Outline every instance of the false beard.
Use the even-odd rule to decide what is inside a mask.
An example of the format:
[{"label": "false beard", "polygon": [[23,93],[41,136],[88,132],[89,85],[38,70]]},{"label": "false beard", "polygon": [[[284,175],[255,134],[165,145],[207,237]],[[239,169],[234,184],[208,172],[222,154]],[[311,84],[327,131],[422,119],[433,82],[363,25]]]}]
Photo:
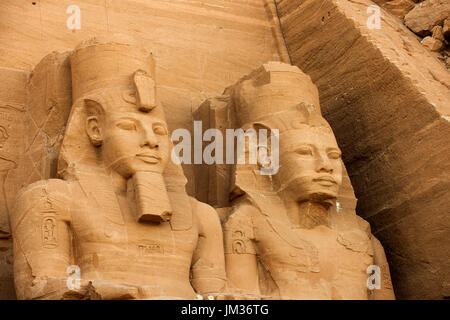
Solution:
[{"label": "false beard", "polygon": [[159,173],[147,172],[137,172],[127,181],[127,197],[132,205],[138,223],[139,222],[146,222],[159,223],[169,221],[172,214],[172,207],[168,195],[163,175]]}]

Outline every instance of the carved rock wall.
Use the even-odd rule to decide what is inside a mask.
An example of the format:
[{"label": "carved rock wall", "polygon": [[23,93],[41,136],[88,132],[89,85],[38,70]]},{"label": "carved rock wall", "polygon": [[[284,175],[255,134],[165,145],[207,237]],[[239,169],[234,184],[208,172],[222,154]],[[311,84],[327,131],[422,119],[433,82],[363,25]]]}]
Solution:
[{"label": "carved rock wall", "polygon": [[[41,59],[53,50],[64,52],[71,49],[82,40],[103,33],[126,33],[140,39],[145,47],[152,49],[157,63],[158,94],[165,108],[171,130],[182,127],[191,129],[193,111],[206,99],[221,94],[223,89],[263,63],[272,60],[286,60],[285,42],[292,61],[312,77],[319,89],[323,114],[332,125],[344,154],[344,159],[359,201],[358,213],[369,221],[386,249],[398,298],[439,298],[450,296],[450,280],[445,272],[450,269],[449,208],[450,171],[448,166],[450,129],[449,124],[449,75],[442,66],[398,20],[382,15],[382,30],[368,30],[366,7],[374,3],[367,0],[276,0],[284,38],[276,30],[273,10],[268,15],[271,0],[108,0],[104,1],[82,0],[76,1],[81,10],[81,30],[69,30],[65,25],[70,15],[65,11],[74,1],[66,0],[1,0],[0,5],[0,106],[0,127],[14,122],[14,130],[0,130],[0,139],[6,139],[0,153],[6,173],[3,180],[4,192],[0,215],[0,274],[0,298],[14,298],[12,282],[10,240],[8,236],[6,216],[8,201],[22,185],[54,175],[54,160],[58,149],[69,98],[55,77],[63,76],[64,54],[51,54],[40,64]],[[193,166],[185,166],[189,194],[197,194]],[[33,68],[38,75],[47,79],[48,87],[33,89],[33,78],[28,75]],[[25,140],[5,156],[2,152],[19,136]],[[32,98],[34,90],[45,92],[37,101],[27,99],[27,87]],[[22,160],[12,163],[18,154]]]},{"label": "carved rock wall", "polygon": [[[0,116],[0,140],[4,137],[2,127],[10,123],[15,125],[7,130],[8,140],[0,150],[0,166],[0,172],[10,172],[1,176],[5,191],[5,195],[0,202],[0,298],[14,298],[11,260],[11,240],[8,235],[7,205],[12,203],[15,195],[21,187],[38,180],[54,177],[56,173],[56,162],[71,102],[70,88],[60,85],[69,81],[58,81],[71,75],[67,62],[67,51],[72,49],[83,40],[106,33],[120,33],[130,35],[140,40],[145,47],[153,51],[157,67],[156,73],[159,97],[166,111],[170,130],[181,128],[191,129],[193,109],[197,108],[204,99],[221,94],[223,89],[259,65],[270,60],[278,60],[285,51],[280,51],[280,38],[274,31],[274,21],[264,1],[254,0],[214,0],[202,1],[180,0],[111,0],[103,1],[81,0],[76,2],[63,0],[1,0],[0,5]],[[78,5],[81,13],[81,30],[70,30],[67,26],[67,21],[71,14],[66,12],[67,8],[74,4]],[[188,179],[188,192],[192,195],[196,194],[193,168],[187,165],[183,168]],[[18,147],[11,153],[19,159],[11,164],[11,156],[4,156],[2,152],[8,147],[7,142]]]},{"label": "carved rock wall", "polygon": [[[223,88],[233,83],[243,75],[268,60],[279,60],[279,53],[273,33],[273,23],[268,14],[264,1],[254,0],[222,0],[200,1],[178,0],[112,0],[102,1],[82,0],[76,2],[81,11],[81,30],[71,30],[66,27],[67,19],[71,16],[65,11],[74,1],[46,0],[6,0],[0,2],[0,67],[12,67],[30,71],[45,56],[51,51],[63,52],[71,49],[82,40],[104,33],[119,33],[131,35],[142,41],[143,45],[153,51],[157,66],[156,74],[158,86],[158,94],[168,114],[169,125],[171,130],[182,127],[191,129],[191,111],[207,98],[220,94]],[[190,194],[194,194],[193,170],[186,165],[184,168],[189,181],[188,187]]]},{"label": "carved rock wall", "polygon": [[8,203],[7,199],[14,197],[16,190],[16,186],[20,183],[17,180],[17,174],[20,163],[20,157],[24,150],[23,139],[23,117],[25,113],[26,99],[26,84],[29,73],[24,71],[10,68],[0,68],[0,104],[0,299],[12,299],[15,297],[12,273],[12,241],[10,235],[8,216]]},{"label": "carved rock wall", "polygon": [[450,219],[448,191],[450,187],[449,164],[450,146],[450,74],[419,42],[415,36],[392,15],[383,14],[381,18],[381,29],[368,30],[366,23],[368,16],[366,8],[374,3],[367,0],[350,1],[344,0],[277,0],[282,29],[292,62],[309,74],[319,90],[323,113],[333,128],[344,156],[345,163],[358,199],[357,213],[371,223],[373,233],[380,239],[387,253],[397,298],[441,298],[450,296],[450,280],[447,272],[450,267]]}]

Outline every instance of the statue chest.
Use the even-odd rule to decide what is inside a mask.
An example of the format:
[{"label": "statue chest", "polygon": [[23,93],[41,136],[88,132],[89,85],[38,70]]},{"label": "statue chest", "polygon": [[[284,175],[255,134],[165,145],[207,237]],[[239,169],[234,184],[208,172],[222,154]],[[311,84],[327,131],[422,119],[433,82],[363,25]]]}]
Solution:
[{"label": "statue chest", "polygon": [[121,270],[125,269],[129,272],[153,272],[158,273],[164,270],[173,268],[175,273],[189,271],[192,255],[196,247],[198,238],[198,231],[195,225],[188,230],[180,231],[173,231],[169,222],[159,224],[147,223],[139,223],[125,213],[121,222],[110,219],[107,213],[98,212],[94,207],[79,213],[73,217],[71,226],[74,237],[74,249],[78,262],[86,267],[106,271]]},{"label": "statue chest", "polygon": [[255,219],[255,235],[256,251],[265,269],[269,271],[278,287],[281,295],[286,298],[301,299],[367,299],[367,289],[366,285],[367,277],[366,270],[373,261],[372,247],[366,234],[358,230],[354,230],[347,232],[339,232],[323,226],[309,230],[291,228],[290,225],[264,219]]}]

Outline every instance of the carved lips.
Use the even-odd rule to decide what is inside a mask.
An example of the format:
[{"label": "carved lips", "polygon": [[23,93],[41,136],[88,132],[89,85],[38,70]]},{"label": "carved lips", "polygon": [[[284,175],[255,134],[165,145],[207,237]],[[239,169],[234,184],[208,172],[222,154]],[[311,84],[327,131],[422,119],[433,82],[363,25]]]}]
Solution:
[{"label": "carved lips", "polygon": [[161,159],[162,158],[153,153],[147,152],[143,153],[136,154],[136,155],[139,159],[147,163],[152,164],[157,164]]},{"label": "carved lips", "polygon": [[313,179],[313,182],[317,182],[319,184],[323,186],[330,186],[337,185],[337,182],[332,177],[327,175],[328,176],[322,176]]}]

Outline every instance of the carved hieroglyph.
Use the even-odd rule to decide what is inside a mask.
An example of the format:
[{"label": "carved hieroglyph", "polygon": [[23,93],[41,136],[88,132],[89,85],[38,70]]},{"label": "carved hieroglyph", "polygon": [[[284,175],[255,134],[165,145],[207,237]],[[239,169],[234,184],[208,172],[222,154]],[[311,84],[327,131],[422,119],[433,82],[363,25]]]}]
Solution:
[{"label": "carved hieroglyph", "polygon": [[[120,36],[111,39],[94,38],[80,44],[70,55],[72,78],[72,107],[59,157],[58,168],[59,179],[42,180],[28,186],[19,193],[16,205],[10,218],[14,244],[14,268],[17,296],[21,299],[56,299],[67,298],[90,299],[133,299],[194,298],[196,293],[208,294],[220,291],[225,284],[225,272],[222,235],[217,214],[212,208],[189,197],[185,191],[186,180],[180,167],[170,161],[171,143],[162,107],[156,94],[152,56],[131,39]],[[68,281],[67,268],[80,271],[81,281]]]},{"label": "carved hieroglyph", "polygon": [[[368,223],[353,213],[336,210],[336,200],[342,180],[342,166],[341,153],[331,128],[321,114],[317,89],[309,77],[294,66],[273,62],[262,66],[225,91],[239,127],[246,129],[279,129],[279,171],[273,176],[261,175],[258,165],[236,165],[231,195],[232,209],[224,224],[225,253],[229,285],[236,293],[251,294],[265,298],[288,299],[394,299],[388,266],[382,246],[371,233]],[[370,275],[366,271],[372,264],[380,268],[380,289],[368,290],[367,281]]]}]

